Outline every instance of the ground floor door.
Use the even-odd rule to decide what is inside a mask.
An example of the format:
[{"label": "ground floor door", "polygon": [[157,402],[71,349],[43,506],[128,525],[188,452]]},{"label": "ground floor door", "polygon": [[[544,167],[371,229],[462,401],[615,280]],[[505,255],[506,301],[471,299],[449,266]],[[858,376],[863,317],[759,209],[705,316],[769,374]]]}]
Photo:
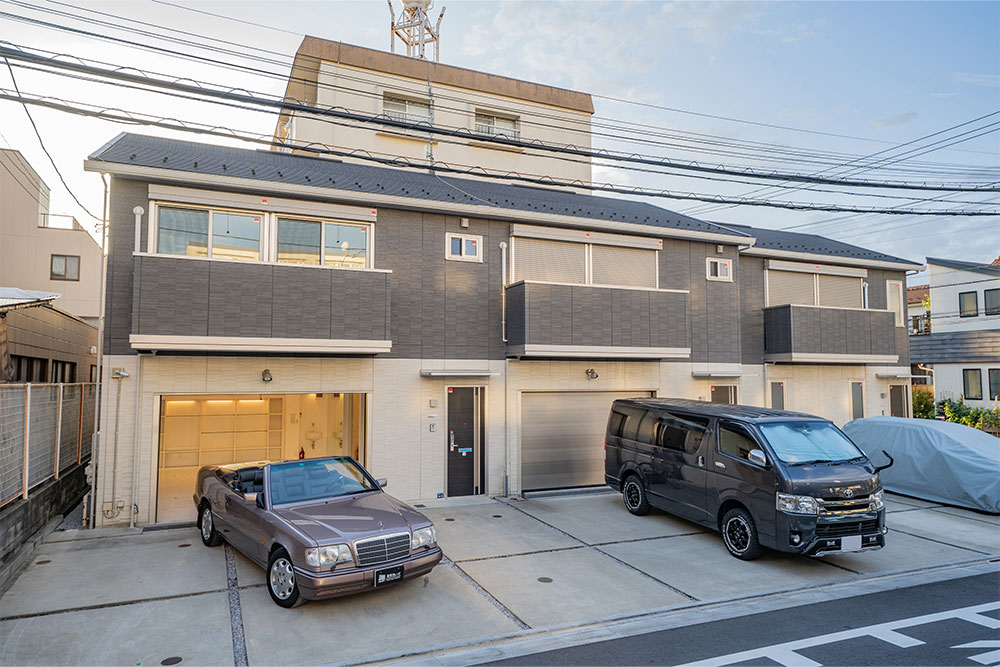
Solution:
[{"label": "ground floor door", "polygon": [[195,509],[192,503],[198,469],[202,466],[261,461],[275,461],[343,455],[352,456],[364,465],[366,456],[366,402],[364,394],[314,393],[270,395],[253,394],[162,396],[160,400],[156,523],[166,523],[194,521]]},{"label": "ground floor door", "polygon": [[889,385],[890,403],[890,416],[897,417],[908,417],[907,402],[907,389],[906,385]]},{"label": "ground floor door", "polygon": [[485,433],[482,406],[482,398],[485,390],[481,387],[448,387],[447,412],[447,497],[465,496],[485,493],[485,461],[483,446]]},{"label": "ground floor door", "polygon": [[520,450],[521,460],[521,487],[525,491],[597,485],[604,485],[604,438],[611,405],[615,399],[650,396],[650,392],[628,391],[624,392],[524,392],[521,396]]}]

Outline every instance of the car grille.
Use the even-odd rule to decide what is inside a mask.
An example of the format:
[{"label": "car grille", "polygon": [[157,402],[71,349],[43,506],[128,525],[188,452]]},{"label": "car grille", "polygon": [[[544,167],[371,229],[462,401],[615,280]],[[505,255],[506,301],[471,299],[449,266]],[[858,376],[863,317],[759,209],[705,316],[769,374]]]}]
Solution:
[{"label": "car grille", "polygon": [[816,526],[816,533],[817,537],[827,537],[853,535],[859,535],[878,532],[878,520],[843,523],[818,523]]},{"label": "car grille", "polygon": [[818,499],[819,509],[820,516],[838,516],[848,514],[867,513],[875,510],[873,509],[870,496],[862,496],[862,497],[850,499]]},{"label": "car grille", "polygon": [[403,558],[409,555],[410,545],[410,534],[407,532],[356,541],[354,545],[357,554],[359,567],[375,565]]}]

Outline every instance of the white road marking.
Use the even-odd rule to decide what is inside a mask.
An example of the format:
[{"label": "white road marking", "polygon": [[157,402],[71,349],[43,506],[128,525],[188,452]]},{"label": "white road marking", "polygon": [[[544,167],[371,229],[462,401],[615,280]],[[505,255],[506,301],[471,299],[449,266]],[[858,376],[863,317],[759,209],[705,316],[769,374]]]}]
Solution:
[{"label": "white road marking", "polygon": [[[1000,649],[984,653],[970,656],[969,659],[984,665],[994,665],[1000,663]],[[955,649],[999,648],[1000,648],[1000,641],[994,640],[982,640],[951,647]]]},{"label": "white road marking", "polygon": [[[819,667],[820,664],[795,652],[799,650],[856,638],[870,636],[905,648],[925,643],[895,631],[901,629],[956,618],[992,628],[1000,627],[1000,622],[980,613],[1000,609],[1000,602],[989,603],[904,619],[757,648],[745,651],[689,663],[679,667],[717,667],[764,658],[770,659],[786,667]],[[982,664],[993,664],[994,656],[1000,659],[1000,650],[971,658]]]}]

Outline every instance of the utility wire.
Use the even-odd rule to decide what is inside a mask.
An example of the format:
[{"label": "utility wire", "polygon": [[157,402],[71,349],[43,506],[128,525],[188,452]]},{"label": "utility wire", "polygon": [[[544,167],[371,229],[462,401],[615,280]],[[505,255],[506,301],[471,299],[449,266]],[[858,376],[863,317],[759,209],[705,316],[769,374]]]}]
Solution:
[{"label": "utility wire", "polygon": [[[22,103],[22,105],[41,147],[59,178],[66,191],[81,209],[91,217],[96,220],[103,222],[102,218],[95,215],[83,204],[69,186],[45,145],[39,130],[31,114],[27,104]],[[5,58],[5,62],[9,71],[14,89],[18,96],[20,96],[20,91],[17,84],[14,73],[9,61]]]}]

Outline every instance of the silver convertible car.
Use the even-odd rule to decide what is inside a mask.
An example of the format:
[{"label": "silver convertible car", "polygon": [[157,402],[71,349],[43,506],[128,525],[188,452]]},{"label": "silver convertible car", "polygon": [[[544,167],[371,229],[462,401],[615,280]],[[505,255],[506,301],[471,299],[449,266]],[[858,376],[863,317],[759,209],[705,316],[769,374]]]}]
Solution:
[{"label": "silver convertible car", "polygon": [[198,508],[198,525],[205,546],[217,546],[224,540],[266,569],[267,588],[273,601],[281,607],[292,607],[311,599],[322,599],[361,592],[427,574],[443,559],[432,522],[418,511],[382,492],[386,480],[375,480],[351,457],[336,457],[273,463],[264,462],[201,467],[193,500]]}]

